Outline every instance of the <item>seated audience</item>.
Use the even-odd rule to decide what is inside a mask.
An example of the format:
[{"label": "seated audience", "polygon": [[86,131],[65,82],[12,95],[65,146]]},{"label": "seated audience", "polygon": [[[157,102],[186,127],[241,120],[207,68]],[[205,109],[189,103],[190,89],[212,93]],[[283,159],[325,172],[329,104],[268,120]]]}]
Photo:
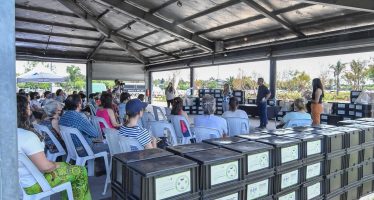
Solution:
[{"label": "seated audience", "polygon": [[122,92],[120,96],[120,103],[118,107],[119,111],[120,124],[121,123],[123,123],[126,113],[126,103],[130,100],[131,96],[128,92]]},{"label": "seated audience", "polygon": [[[80,96],[77,94],[75,95],[69,95],[65,101],[64,112],[60,119],[59,124],[60,125],[75,128],[79,130],[93,150],[95,154],[96,153],[104,151],[108,151],[108,147],[107,144],[101,143],[93,143],[91,139],[96,138],[100,135],[97,130],[90,122],[84,113],[81,113],[82,103]],[[82,156],[86,155],[82,145],[77,137],[73,137],[73,141],[79,154]]]},{"label": "seated audience", "polygon": [[[60,143],[64,146],[64,144],[60,131],[59,126],[59,122],[60,116],[62,113],[63,106],[60,102],[53,100],[48,100],[43,108],[44,112],[45,112],[46,116],[39,124],[47,127]],[[47,149],[52,153],[57,153],[58,151],[57,147],[55,145],[49,136],[46,133],[44,141]]]},{"label": "seated audience", "polygon": [[52,93],[49,91],[45,91],[43,94],[44,99],[41,101],[41,106],[43,107],[48,100],[52,98]]},{"label": "seated audience", "polygon": [[172,102],[171,101],[172,105],[171,115],[179,115],[184,116],[187,121],[189,122],[189,118],[186,112],[184,111],[183,110],[183,99],[181,97],[177,97],[175,98],[174,98]]},{"label": "seated audience", "polygon": [[139,94],[137,98],[141,101],[144,102],[145,98],[145,95],[143,94]]},{"label": "seated audience", "polygon": [[248,119],[248,116],[246,112],[242,110],[238,109],[239,103],[238,99],[235,97],[231,97],[229,100],[229,110],[223,113],[222,117],[225,118],[231,118],[229,117],[236,118],[241,118]]},{"label": "seated audience", "polygon": [[60,101],[58,102],[64,103],[65,99],[65,94],[63,90],[62,89],[59,89],[56,91],[56,95],[55,100]]},{"label": "seated audience", "polygon": [[[40,139],[32,127],[30,121],[29,121],[31,113],[30,106],[26,97],[22,95],[17,95],[17,121],[18,127],[17,131],[18,143],[18,153],[21,153],[27,156],[31,161],[43,174],[49,184],[53,187],[67,182],[71,182],[73,194],[75,200],[87,200],[92,198],[88,187],[88,181],[87,172],[84,166],[77,166],[62,162],[52,162],[47,159],[44,150],[44,146]],[[31,173],[26,168],[23,164],[19,163],[18,168],[20,184],[28,195],[30,195],[42,192],[42,188],[36,181]],[[67,195],[65,191],[63,194],[63,199],[67,199]]]},{"label": "seated audience", "polygon": [[[117,122],[117,119],[114,112],[112,108],[112,95],[108,93],[106,93],[100,96],[102,97],[100,98],[101,102],[101,106],[96,112],[96,116],[104,118],[110,128],[117,128],[121,126],[122,125]],[[103,126],[105,125],[100,123],[100,126],[102,129],[106,127]]]},{"label": "seated audience", "polygon": [[30,97],[31,101],[30,102],[30,106],[33,111],[41,110],[41,103],[39,102],[40,96],[38,92],[30,92]]},{"label": "seated audience", "polygon": [[195,127],[203,127],[215,129],[218,129],[220,133],[222,136],[226,136],[228,132],[227,123],[225,119],[221,117],[215,116],[214,115],[216,108],[216,102],[214,97],[210,95],[205,95],[202,100],[202,106],[204,113],[204,115],[200,115],[195,117],[194,122]]},{"label": "seated audience", "polygon": [[126,121],[123,126],[122,125],[119,131],[120,136],[121,135],[127,137],[135,138],[145,149],[156,148],[157,148],[156,138],[152,137],[148,130],[139,126],[138,125],[139,122],[147,105],[147,103],[142,102],[138,99],[133,99],[129,101],[128,101],[126,105]]},{"label": "seated audience", "polygon": [[294,101],[294,112],[290,112],[285,115],[282,120],[280,125],[277,126],[277,128],[283,127],[285,125],[290,121],[293,120],[303,120],[303,119],[307,120],[311,120],[311,116],[310,114],[306,112],[306,106],[303,99],[301,98],[299,98]]}]

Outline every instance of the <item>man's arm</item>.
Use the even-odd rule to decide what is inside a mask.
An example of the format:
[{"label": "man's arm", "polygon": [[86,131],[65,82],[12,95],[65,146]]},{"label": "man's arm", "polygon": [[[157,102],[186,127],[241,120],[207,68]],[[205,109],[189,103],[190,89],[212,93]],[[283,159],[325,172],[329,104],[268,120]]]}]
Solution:
[{"label": "man's arm", "polygon": [[81,131],[90,136],[91,137],[97,137],[99,136],[98,132],[95,128],[89,121],[89,120],[82,118],[81,124],[80,127],[80,131]]}]

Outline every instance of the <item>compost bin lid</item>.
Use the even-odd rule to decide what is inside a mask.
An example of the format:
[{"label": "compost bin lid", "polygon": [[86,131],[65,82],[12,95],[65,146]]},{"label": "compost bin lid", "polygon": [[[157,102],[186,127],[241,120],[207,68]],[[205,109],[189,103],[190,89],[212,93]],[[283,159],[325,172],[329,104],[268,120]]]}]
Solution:
[{"label": "compost bin lid", "polygon": [[143,160],[155,158],[159,157],[170,156],[174,155],[174,154],[165,150],[157,148],[152,148],[154,149],[145,149],[145,150],[129,152],[125,153],[115,154],[114,157],[124,163],[129,163],[131,162]]},{"label": "compost bin lid", "polygon": [[321,139],[324,137],[321,135],[315,134],[311,134],[311,132],[306,132],[304,133],[299,133],[286,135],[285,137],[289,137],[299,139],[303,141],[306,141],[316,139]]},{"label": "compost bin lid", "polygon": [[179,152],[177,153],[183,154],[198,151],[206,150],[211,149],[218,148],[217,146],[206,143],[193,143],[191,144],[180,145],[174,146],[168,146],[167,149],[174,152]]},{"label": "compost bin lid", "polygon": [[238,159],[242,157],[242,154],[241,154],[237,152],[233,151],[223,148],[219,148],[215,149],[207,150],[202,151],[189,153],[185,155],[186,157],[194,160],[200,163],[201,164],[208,164],[221,161]]},{"label": "compost bin lid", "polygon": [[242,142],[247,141],[246,139],[239,137],[226,137],[222,138],[215,138],[211,139],[203,140],[203,142],[216,145],[220,146],[234,143]]},{"label": "compost bin lid", "polygon": [[248,141],[244,142],[232,144],[222,146],[228,149],[236,151],[242,153],[251,153],[262,152],[267,151],[273,149],[273,147],[269,145],[266,144],[253,141]]},{"label": "compost bin lid", "polygon": [[293,138],[277,136],[271,136],[273,137],[264,138],[256,141],[260,142],[276,146],[276,147],[289,146],[295,144],[300,143],[300,140]]},{"label": "compost bin lid", "polygon": [[272,137],[273,135],[262,133],[252,133],[250,134],[246,134],[236,135],[236,137],[239,137],[251,140],[256,140],[269,137]]},{"label": "compost bin lid", "polygon": [[196,167],[199,165],[197,163],[191,160],[179,156],[173,155],[175,156],[168,156],[149,159],[130,163],[129,162],[128,167],[136,171],[142,175],[142,176],[149,177],[166,174],[164,175],[167,175],[170,171],[181,170],[187,170],[194,167]]}]

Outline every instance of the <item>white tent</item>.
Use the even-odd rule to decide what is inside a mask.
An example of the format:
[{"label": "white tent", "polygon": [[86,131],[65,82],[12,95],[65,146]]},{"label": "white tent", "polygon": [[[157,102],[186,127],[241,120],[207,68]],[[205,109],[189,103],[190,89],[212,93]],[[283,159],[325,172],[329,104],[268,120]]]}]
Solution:
[{"label": "white tent", "polygon": [[24,74],[17,77],[17,83],[28,82],[40,83],[41,82],[49,82],[54,83],[65,82],[65,77],[60,76],[55,74],[44,72],[39,72],[31,71],[29,72]]}]

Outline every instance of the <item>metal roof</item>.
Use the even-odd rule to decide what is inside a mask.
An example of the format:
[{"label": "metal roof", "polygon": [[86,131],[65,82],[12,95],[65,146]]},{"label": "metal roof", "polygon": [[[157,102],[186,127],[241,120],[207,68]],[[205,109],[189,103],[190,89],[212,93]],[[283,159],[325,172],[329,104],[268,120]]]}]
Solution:
[{"label": "metal roof", "polygon": [[374,4],[372,0],[323,0],[306,1],[298,0],[130,0],[16,0],[16,47],[18,59],[67,60],[85,61],[90,60],[124,62],[151,64],[169,61],[173,61],[183,58],[215,53],[226,50],[231,51],[241,48],[246,48],[257,45],[294,39],[303,39],[332,32],[349,30],[353,28],[372,28],[374,24]]}]

